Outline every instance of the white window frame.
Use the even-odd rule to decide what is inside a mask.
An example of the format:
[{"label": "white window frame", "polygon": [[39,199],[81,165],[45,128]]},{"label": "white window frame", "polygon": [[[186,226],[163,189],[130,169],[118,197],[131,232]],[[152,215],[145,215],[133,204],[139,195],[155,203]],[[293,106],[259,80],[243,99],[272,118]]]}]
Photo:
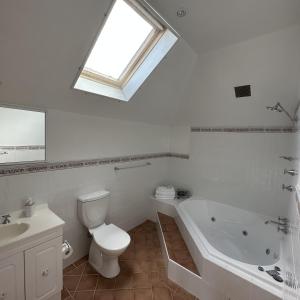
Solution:
[{"label": "white window frame", "polygon": [[164,20],[159,17],[159,21],[141,5],[136,0],[123,0],[128,4],[148,22],[155,28],[150,33],[147,38],[121,75],[118,81],[84,67],[85,64],[103,28],[116,1],[114,0],[104,23],[101,27],[98,34],[80,71],[72,88],[84,91],[89,93],[98,94],[119,100],[129,101],[143,83],[168,52],[169,52],[178,39],[178,35]]}]

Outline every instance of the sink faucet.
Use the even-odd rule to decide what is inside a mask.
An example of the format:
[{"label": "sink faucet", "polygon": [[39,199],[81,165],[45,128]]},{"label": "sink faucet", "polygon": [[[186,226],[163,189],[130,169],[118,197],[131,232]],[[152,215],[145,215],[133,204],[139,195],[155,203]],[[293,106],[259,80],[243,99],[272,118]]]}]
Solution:
[{"label": "sink faucet", "polygon": [[284,234],[288,234],[289,232],[289,220],[286,218],[278,217],[278,221],[270,220],[265,221],[265,224],[273,224],[277,225],[277,230],[283,232]]},{"label": "sink faucet", "polygon": [[1,217],[3,220],[2,219],[1,224],[7,224],[11,222],[9,218],[12,217],[8,214],[6,215],[1,216]]}]

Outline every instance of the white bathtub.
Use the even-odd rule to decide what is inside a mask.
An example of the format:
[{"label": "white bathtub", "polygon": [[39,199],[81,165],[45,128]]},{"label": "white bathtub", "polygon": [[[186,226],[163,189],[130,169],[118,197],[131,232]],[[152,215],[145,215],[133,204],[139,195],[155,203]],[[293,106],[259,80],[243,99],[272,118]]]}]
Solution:
[{"label": "white bathtub", "polygon": [[[209,282],[215,281],[214,285],[218,285],[226,281],[223,277],[228,277],[232,274],[241,278],[279,297],[282,293],[283,284],[276,281],[266,273],[258,270],[258,266],[263,266],[265,270],[271,270],[275,265],[283,268],[280,259],[280,247],[282,235],[277,232],[276,226],[264,223],[270,218],[231,206],[212,201],[191,199],[182,202],[176,205],[177,215],[177,222],[202,277]],[[212,268],[219,271],[211,272]],[[229,271],[228,276],[224,270]],[[218,276],[222,277],[218,281]]]}]

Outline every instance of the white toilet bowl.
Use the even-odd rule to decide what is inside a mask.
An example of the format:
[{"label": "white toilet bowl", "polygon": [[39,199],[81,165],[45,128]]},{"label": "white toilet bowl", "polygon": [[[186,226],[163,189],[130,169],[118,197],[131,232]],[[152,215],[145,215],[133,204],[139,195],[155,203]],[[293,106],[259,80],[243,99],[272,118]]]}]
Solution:
[{"label": "white toilet bowl", "polygon": [[120,271],[118,257],[125,251],[128,246],[130,242],[130,236],[123,230],[113,224],[108,225],[104,224],[96,228],[88,230],[93,236],[93,240],[90,248],[89,257],[89,262],[93,268],[103,276],[107,278],[112,278],[118,275]]},{"label": "white toilet bowl", "polygon": [[110,192],[106,191],[100,191],[78,197],[78,216],[81,221],[89,230],[93,237],[89,253],[89,263],[102,275],[107,278],[112,278],[118,275],[120,271],[118,260],[118,258],[127,248],[130,242],[130,236],[122,229],[112,224],[106,225],[104,222],[107,212]]}]

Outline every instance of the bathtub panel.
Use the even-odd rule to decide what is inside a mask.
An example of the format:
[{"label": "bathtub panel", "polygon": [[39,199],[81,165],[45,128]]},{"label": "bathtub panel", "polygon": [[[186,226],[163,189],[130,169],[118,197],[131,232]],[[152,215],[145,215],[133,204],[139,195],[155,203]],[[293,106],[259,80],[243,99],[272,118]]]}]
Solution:
[{"label": "bathtub panel", "polygon": [[283,298],[281,298],[276,296],[260,288],[255,285],[251,284],[250,291],[250,299],[248,300],[279,300]]},{"label": "bathtub panel", "polygon": [[203,273],[203,263],[204,259],[202,255],[194,241],[189,232],[180,218],[177,216],[175,219],[182,236],[188,248],[191,255],[200,275]]},{"label": "bathtub panel", "polygon": [[236,300],[243,299],[248,300],[250,295],[250,283],[246,280],[234,274],[227,270],[228,266],[224,265],[224,267],[219,266],[213,263],[206,259],[205,264],[205,268],[204,272],[205,280],[218,287],[219,290],[226,295],[226,297],[232,300]]}]

